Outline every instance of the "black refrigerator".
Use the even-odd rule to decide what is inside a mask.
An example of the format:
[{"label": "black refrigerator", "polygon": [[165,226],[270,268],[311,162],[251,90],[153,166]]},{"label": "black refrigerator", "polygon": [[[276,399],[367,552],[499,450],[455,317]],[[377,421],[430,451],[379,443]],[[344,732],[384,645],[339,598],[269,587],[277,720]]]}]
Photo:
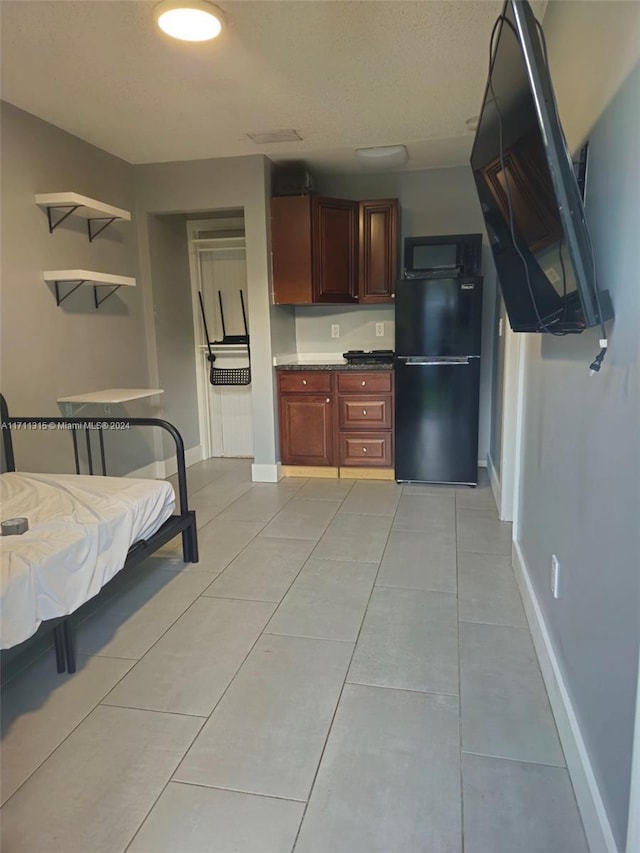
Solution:
[{"label": "black refrigerator", "polygon": [[395,426],[395,479],[399,481],[477,485],[482,286],[482,277],[442,277],[398,281],[396,289]]}]

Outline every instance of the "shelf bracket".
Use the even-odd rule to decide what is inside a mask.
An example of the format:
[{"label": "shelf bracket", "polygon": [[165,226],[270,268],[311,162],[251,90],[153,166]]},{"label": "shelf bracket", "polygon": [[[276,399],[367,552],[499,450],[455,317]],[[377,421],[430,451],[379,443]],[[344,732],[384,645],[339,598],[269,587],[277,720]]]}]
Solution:
[{"label": "shelf bracket", "polygon": [[60,218],[54,221],[52,217],[52,210],[57,209],[59,211],[60,207],[53,208],[47,205],[47,213],[49,228],[49,233],[52,233],[59,225],[76,211],[81,205],[72,205]]},{"label": "shelf bracket", "polygon": [[[89,240],[90,243],[111,224],[119,218],[114,216],[115,217],[96,217],[92,219],[91,218],[87,220],[87,224]],[[101,222],[103,224],[95,230],[92,230],[92,222]]]},{"label": "shelf bracket", "polygon": [[98,298],[98,287],[94,283],[94,297],[95,307],[97,308],[104,302],[114,293],[118,290],[121,285],[116,285],[101,299]]},{"label": "shelf bracket", "polygon": [[83,284],[86,283],[84,279],[78,281],[71,289],[61,296],[59,286],[61,282],[57,281],[54,282],[55,286],[56,302],[57,306],[60,306],[62,302],[66,300],[69,296]]}]

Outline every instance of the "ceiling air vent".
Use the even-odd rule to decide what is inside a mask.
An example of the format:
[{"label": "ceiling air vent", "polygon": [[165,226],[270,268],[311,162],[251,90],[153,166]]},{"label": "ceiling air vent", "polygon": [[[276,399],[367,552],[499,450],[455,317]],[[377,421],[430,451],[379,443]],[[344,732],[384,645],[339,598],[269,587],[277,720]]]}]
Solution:
[{"label": "ceiling air vent", "polygon": [[302,137],[293,129],[280,130],[250,133],[246,135],[256,143],[260,145],[264,144],[290,142],[302,141]]}]

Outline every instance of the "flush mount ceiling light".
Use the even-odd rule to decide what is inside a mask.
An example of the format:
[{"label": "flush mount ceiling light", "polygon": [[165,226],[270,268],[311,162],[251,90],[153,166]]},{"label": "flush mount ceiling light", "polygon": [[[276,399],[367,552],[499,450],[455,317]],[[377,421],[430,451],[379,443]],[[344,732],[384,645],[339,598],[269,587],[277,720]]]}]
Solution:
[{"label": "flush mount ceiling light", "polygon": [[158,26],[168,35],[177,39],[194,42],[211,40],[220,34],[224,20],[224,16],[221,10],[215,5],[207,0],[165,0],[154,7],[154,19]]},{"label": "flush mount ceiling light", "polygon": [[366,166],[379,168],[394,167],[404,165],[409,160],[407,150],[404,145],[395,145],[391,146],[384,146],[356,149],[355,154],[360,163]]}]

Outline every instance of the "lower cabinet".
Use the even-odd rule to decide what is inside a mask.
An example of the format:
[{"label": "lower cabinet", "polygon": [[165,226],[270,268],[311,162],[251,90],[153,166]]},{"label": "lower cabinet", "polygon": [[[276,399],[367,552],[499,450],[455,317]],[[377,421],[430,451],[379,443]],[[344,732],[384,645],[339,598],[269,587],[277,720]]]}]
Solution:
[{"label": "lower cabinet", "polygon": [[390,468],[393,464],[393,375],[391,371],[322,371],[278,371],[281,459],[284,465],[347,467]]},{"label": "lower cabinet", "polygon": [[330,397],[305,394],[284,393],[280,395],[280,426],[281,460],[284,465],[331,466],[335,465],[335,458],[332,402]]}]

